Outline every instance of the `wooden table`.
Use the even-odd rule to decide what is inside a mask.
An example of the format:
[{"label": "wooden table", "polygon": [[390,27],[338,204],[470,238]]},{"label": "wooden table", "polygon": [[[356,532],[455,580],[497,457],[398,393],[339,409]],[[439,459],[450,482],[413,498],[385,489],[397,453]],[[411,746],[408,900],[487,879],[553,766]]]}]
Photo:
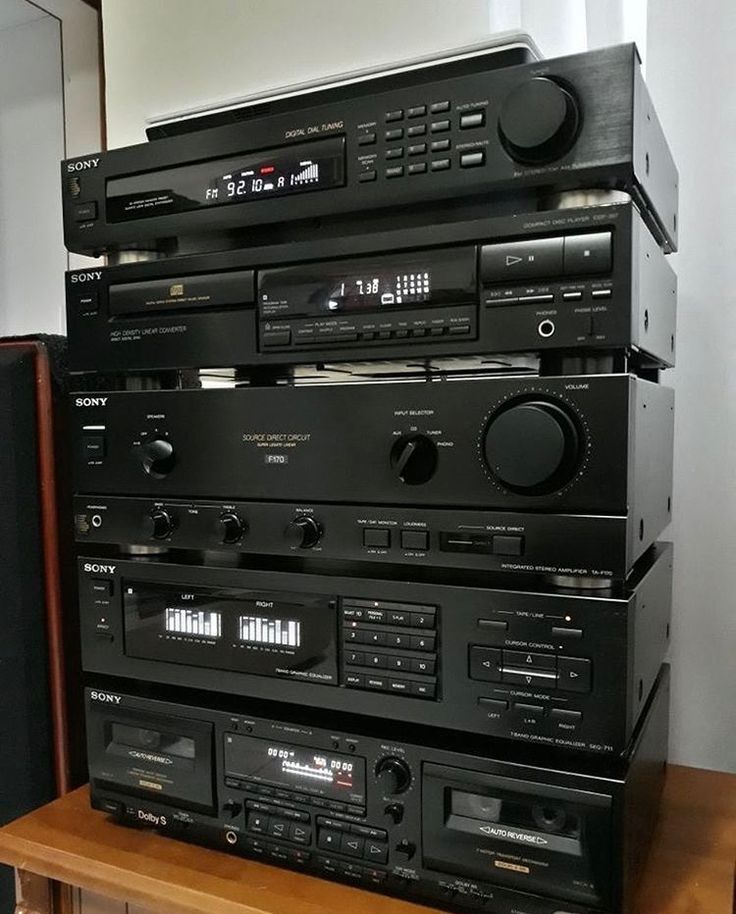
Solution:
[{"label": "wooden table", "polygon": [[[103,814],[90,810],[85,787],[0,829],[0,861],[16,867],[24,896],[17,907],[18,914],[54,914],[69,910],[69,895],[62,886],[74,886],[136,906],[138,914],[371,914],[429,914],[429,908],[329,882],[116,825]],[[662,814],[639,894],[635,914],[734,914],[734,863],[736,859],[736,776],[671,765],[668,775]]]}]

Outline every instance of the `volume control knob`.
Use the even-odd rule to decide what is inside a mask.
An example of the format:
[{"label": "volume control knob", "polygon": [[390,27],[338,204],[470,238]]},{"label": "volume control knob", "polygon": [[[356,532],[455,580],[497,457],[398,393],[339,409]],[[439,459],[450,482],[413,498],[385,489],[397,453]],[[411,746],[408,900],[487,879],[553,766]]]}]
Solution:
[{"label": "volume control knob", "polygon": [[375,769],[375,776],[383,790],[385,795],[397,795],[406,791],[411,783],[412,777],[410,768],[403,759],[395,757],[386,757],[379,760]]},{"label": "volume control knob", "polygon": [[170,473],[176,462],[175,452],[171,443],[165,439],[157,438],[142,444],[138,451],[143,468],[146,473],[156,479],[162,479]]},{"label": "volume control knob", "polygon": [[149,538],[162,540],[167,538],[174,530],[174,522],[171,516],[164,510],[154,510],[149,514],[145,520],[145,527]]},{"label": "volume control knob", "polygon": [[512,159],[524,164],[543,164],[561,157],[571,148],[578,134],[581,119],[578,103],[570,91],[551,78],[537,77],[528,80],[512,90],[503,102],[498,119],[498,130],[501,143]]},{"label": "volume control knob", "polygon": [[284,532],[285,539],[292,545],[304,549],[311,548],[319,542],[322,534],[322,530],[318,522],[313,518],[307,515],[301,515],[296,517],[293,521],[289,523]]}]

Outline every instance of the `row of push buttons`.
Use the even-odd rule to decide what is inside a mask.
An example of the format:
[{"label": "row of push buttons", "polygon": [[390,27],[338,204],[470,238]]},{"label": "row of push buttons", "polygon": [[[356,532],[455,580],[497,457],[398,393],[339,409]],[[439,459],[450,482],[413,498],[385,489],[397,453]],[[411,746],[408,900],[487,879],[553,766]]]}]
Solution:
[{"label": "row of push buttons", "polygon": [[571,709],[551,708],[547,711],[543,706],[522,702],[514,702],[509,707],[509,702],[500,699],[481,696],[478,700],[478,707],[486,714],[489,719],[498,719],[510,711],[518,725],[538,726],[547,718],[554,728],[562,732],[573,730],[582,722],[583,716],[581,711]]},{"label": "row of push buttons", "polygon": [[[410,164],[406,168],[402,165],[387,166],[384,172],[385,178],[394,178],[401,177],[406,174],[413,175],[426,173],[428,170],[433,172],[449,170],[453,166],[450,158],[444,157],[431,160],[429,163],[425,162]],[[467,152],[460,154],[459,163],[461,168],[471,168],[483,166],[485,162],[485,151]],[[376,171],[362,172],[358,179],[362,182],[375,179]]]},{"label": "row of push buttons", "polygon": [[246,837],[244,844],[245,850],[250,854],[257,857],[266,857],[278,862],[298,866],[302,866],[311,860],[311,852],[298,848],[287,848],[253,837]]},{"label": "row of push buttons", "polygon": [[317,845],[321,850],[340,853],[346,856],[365,860],[370,863],[385,864],[388,858],[387,832],[369,827],[353,826],[345,823],[322,819],[318,817],[317,822],[318,829]]},{"label": "row of push buttons", "polygon": [[348,687],[376,691],[384,691],[422,699],[435,700],[437,693],[437,685],[435,679],[428,679],[424,681],[400,679],[389,677],[357,673],[347,673],[344,681]]},{"label": "row of push buttons", "polygon": [[[552,292],[527,294],[515,296],[509,296],[500,292],[496,294],[490,293],[485,299],[485,305],[492,306],[514,304],[553,303],[557,297]],[[592,300],[604,300],[612,297],[612,288],[593,289],[590,294]],[[563,301],[581,301],[583,297],[583,290],[562,291],[561,297]]]},{"label": "row of push buttons", "polygon": [[225,780],[226,786],[243,790],[251,795],[266,799],[270,803],[277,806],[279,810],[286,808],[285,804],[297,803],[336,813],[358,816],[362,816],[366,813],[363,807],[325,799],[320,797],[312,796],[257,784],[228,776]]},{"label": "row of push buttons", "polygon": [[371,624],[399,626],[433,630],[436,626],[436,607],[417,604],[401,603],[392,601],[368,600],[353,598],[344,598],[342,602],[343,612],[343,619],[347,622],[367,622]]},{"label": "row of push buttons", "polygon": [[386,881],[387,875],[384,870],[370,868],[343,861],[335,858],[318,856],[315,861],[322,873],[329,877],[344,879],[351,882],[379,886]]},{"label": "row of push buttons", "polygon": [[457,336],[469,335],[472,329],[469,321],[450,324],[435,322],[428,326],[418,327],[400,327],[396,329],[364,330],[338,326],[333,328],[299,328],[294,332],[288,327],[274,329],[262,333],[261,338],[263,346],[268,348],[295,345],[343,345],[359,341],[366,342],[404,340],[408,338],[419,338],[428,336],[437,337],[446,335]]},{"label": "row of push buttons", "polygon": [[354,622],[350,627],[346,629],[344,641],[348,644],[363,644],[427,652],[434,652],[436,644],[436,635],[432,633],[415,634],[404,632],[384,631],[364,627]]},{"label": "row of push buttons", "polygon": [[371,652],[355,651],[346,651],[345,656],[346,663],[353,666],[393,670],[416,674],[434,676],[436,669],[436,659],[423,656],[415,658],[396,654],[376,654]]},{"label": "row of push buttons", "polygon": [[561,656],[556,654],[513,650],[504,650],[477,645],[471,645],[469,649],[469,678],[479,681],[499,682],[530,687],[542,687],[583,693],[590,692],[591,687],[592,665],[591,661],[585,658]]}]

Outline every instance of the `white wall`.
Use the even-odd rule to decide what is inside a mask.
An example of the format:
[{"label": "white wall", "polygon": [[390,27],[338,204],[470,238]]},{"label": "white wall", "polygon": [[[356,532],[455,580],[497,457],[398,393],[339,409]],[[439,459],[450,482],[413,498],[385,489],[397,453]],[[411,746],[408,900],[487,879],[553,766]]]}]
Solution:
[{"label": "white wall", "polygon": [[59,161],[64,155],[64,131],[60,26],[57,19],[47,16],[0,31],[0,335],[25,334],[40,331],[58,333],[63,329],[63,273],[67,266],[61,233],[61,210]]},{"label": "white wall", "polygon": [[672,757],[686,764],[736,771],[736,267],[736,90],[734,82],[734,56],[736,52],[736,4],[730,0],[649,0],[648,82],[680,171],[680,252],[672,259],[679,276],[678,367],[667,378],[676,388],[676,450],[673,536],[676,544],[675,598],[672,659],[674,664]]},{"label": "white wall", "polygon": [[479,41],[488,36],[487,0],[308,0],[268,0],[103,0],[108,145],[114,147],[145,141],[145,119],[209,103],[221,103],[240,96],[292,83],[404,58],[438,49]]}]

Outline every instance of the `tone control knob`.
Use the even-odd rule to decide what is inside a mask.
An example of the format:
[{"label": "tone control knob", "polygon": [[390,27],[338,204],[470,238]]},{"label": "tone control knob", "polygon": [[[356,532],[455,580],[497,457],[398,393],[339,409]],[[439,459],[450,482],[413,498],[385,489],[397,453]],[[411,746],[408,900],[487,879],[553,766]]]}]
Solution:
[{"label": "tone control knob", "polygon": [[305,515],[301,515],[296,517],[286,528],[284,535],[286,540],[292,545],[306,549],[311,548],[319,542],[322,534],[322,530],[318,522],[312,517]]},{"label": "tone control knob", "polygon": [[172,517],[164,510],[157,509],[151,512],[145,519],[145,528],[149,538],[161,540],[165,539],[173,532],[175,524]]},{"label": "tone control knob", "polygon": [[512,403],[503,408],[491,418],[485,434],[485,457],[490,471],[506,488],[519,494],[538,495],[555,491],[569,481],[575,473],[580,457],[581,441],[575,422],[565,409],[553,402],[539,399]]},{"label": "tone control knob", "polygon": [[242,518],[237,514],[233,512],[225,512],[218,518],[218,524],[221,540],[225,544],[234,544],[240,541],[246,531],[246,525]]},{"label": "tone control knob", "polygon": [[407,485],[420,485],[429,481],[436,472],[438,457],[437,448],[434,442],[426,435],[415,433],[401,436],[394,444],[391,450],[390,460],[392,468],[400,480]]},{"label": "tone control knob", "polygon": [[397,795],[406,791],[410,785],[412,777],[410,768],[403,759],[395,757],[386,757],[379,760],[375,769],[375,775],[385,795]]},{"label": "tone control knob", "polygon": [[165,439],[157,438],[142,444],[139,449],[139,454],[144,471],[153,478],[161,479],[167,476],[174,467],[176,460],[174,449],[171,443]]},{"label": "tone control knob", "polygon": [[516,161],[528,164],[542,164],[559,158],[571,148],[578,134],[581,119],[579,105],[570,91],[551,78],[537,77],[528,80],[512,90],[502,104],[498,121],[499,137],[508,154]]}]

